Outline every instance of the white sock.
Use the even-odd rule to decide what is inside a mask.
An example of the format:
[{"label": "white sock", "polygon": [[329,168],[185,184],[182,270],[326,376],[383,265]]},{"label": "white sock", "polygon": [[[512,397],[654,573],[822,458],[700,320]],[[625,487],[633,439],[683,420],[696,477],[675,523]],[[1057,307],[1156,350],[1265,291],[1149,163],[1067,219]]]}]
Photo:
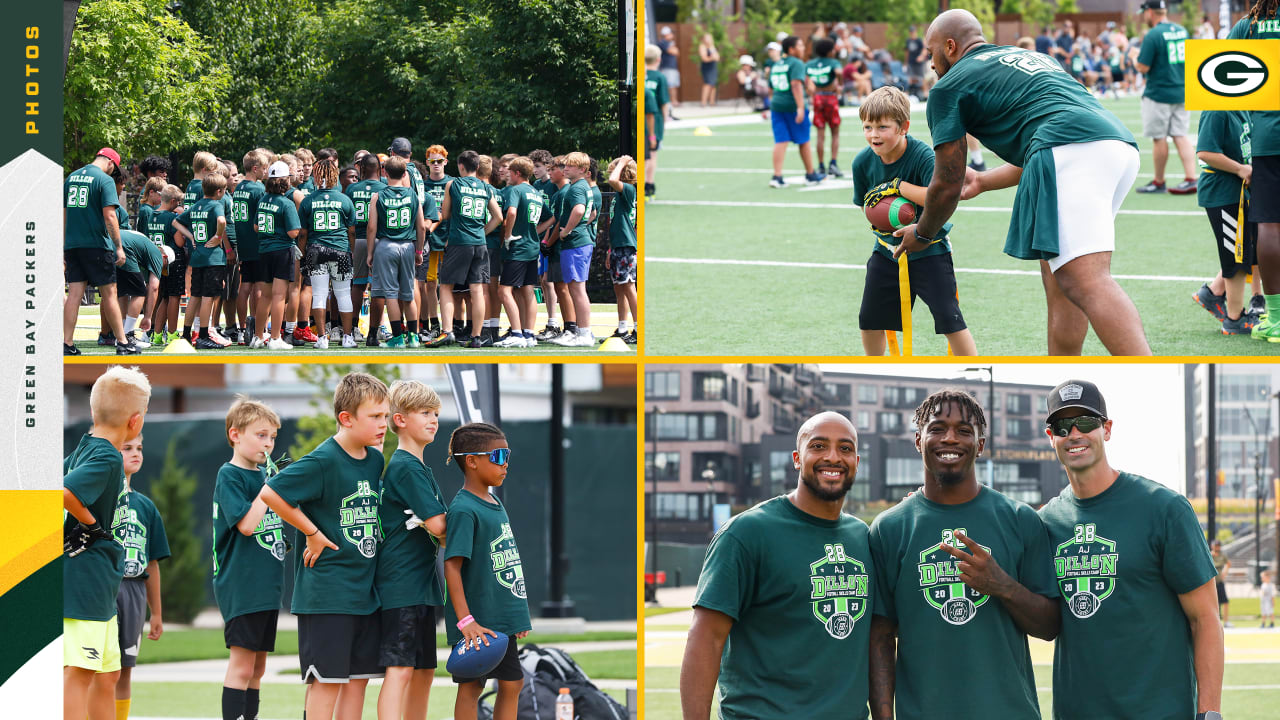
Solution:
[{"label": "white sock", "polygon": [[284,322],[284,331],[287,333],[293,333],[296,327],[296,322]]},{"label": "white sock", "polygon": [[970,161],[975,164],[983,164],[984,160],[982,151],[980,150],[974,150],[969,152]]},{"label": "white sock", "polygon": [[628,331],[629,322],[624,320],[620,320],[618,324],[618,331],[624,333]]},{"label": "white sock", "polygon": [[123,329],[126,336],[136,328],[138,320],[138,317],[134,316],[126,316],[124,319]]}]

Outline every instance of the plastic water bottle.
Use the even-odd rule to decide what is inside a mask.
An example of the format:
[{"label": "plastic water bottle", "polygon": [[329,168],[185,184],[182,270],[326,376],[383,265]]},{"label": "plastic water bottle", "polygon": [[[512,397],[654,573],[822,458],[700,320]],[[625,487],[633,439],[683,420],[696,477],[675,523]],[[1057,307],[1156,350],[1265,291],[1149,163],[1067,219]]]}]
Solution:
[{"label": "plastic water bottle", "polygon": [[561,687],[555,705],[555,720],[574,720],[574,710],[573,701],[568,688]]}]

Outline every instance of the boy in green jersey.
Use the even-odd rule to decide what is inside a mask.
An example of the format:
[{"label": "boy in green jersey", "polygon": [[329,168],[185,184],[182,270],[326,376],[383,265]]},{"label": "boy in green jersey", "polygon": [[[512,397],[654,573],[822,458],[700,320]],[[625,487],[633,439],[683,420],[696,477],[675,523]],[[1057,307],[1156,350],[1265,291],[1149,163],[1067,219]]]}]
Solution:
[{"label": "boy in green jersey", "polygon": [[1218,615],[1215,569],[1197,514],[1185,497],[1159,483],[1111,467],[1105,452],[1113,424],[1098,386],[1083,380],[1067,380],[1048,392],[1045,433],[1070,483],[1038,512],[1048,532],[1061,602],[1061,631],[1054,646],[1053,705],[1056,720],[1080,720],[1112,717],[1219,719],[1224,663],[1223,631]]},{"label": "boy in green jersey", "polygon": [[[159,248],[164,246],[163,232],[153,236],[150,228],[155,215],[163,201],[162,193],[167,182],[164,178],[156,177],[148,179],[143,191],[141,205],[140,203],[136,229],[144,235]],[[153,332],[162,324],[159,320],[163,317],[159,312],[159,302],[157,297],[157,302],[151,308],[151,313],[147,318],[148,335]]]},{"label": "boy in green jersey", "polygon": [[[353,309],[358,310],[364,307],[365,293],[369,286],[368,243],[366,232],[370,201],[386,184],[380,180],[381,166],[376,155],[366,152],[356,163],[361,180],[347,186],[344,192],[351,198],[356,212],[355,237],[352,247],[353,275]],[[370,300],[369,321],[370,335],[376,338],[381,322],[383,302]],[[353,339],[359,342],[364,340],[357,323],[352,329]]]},{"label": "boy in green jersey", "polygon": [[[312,310],[315,326],[323,331],[331,281],[342,326],[342,348],[356,348],[356,343],[352,335],[353,321],[353,308],[351,296],[352,264],[351,248],[354,240],[355,208],[351,200],[335,188],[338,183],[338,169],[335,159],[327,158],[313,165],[312,176],[316,183],[316,190],[303,200],[300,212],[301,231],[298,245],[303,249],[313,288]],[[329,336],[321,333],[315,342],[315,349],[328,349]]]},{"label": "boy in green jersey", "polygon": [[[144,349],[152,344],[147,337],[145,325],[153,312],[159,293],[165,255],[142,233],[129,230],[121,230],[121,237],[126,253],[126,262],[117,273],[117,294],[124,323],[127,342],[133,342]],[[104,319],[101,332],[104,336],[108,331]],[[100,335],[99,344],[106,344]],[[142,330],[142,336],[138,337],[138,329]]]},{"label": "boy in green jersey", "polygon": [[[439,271],[449,231],[448,222],[439,218],[432,218],[433,223],[428,236],[428,251],[425,271],[421,273],[423,279],[418,293],[424,298],[425,318],[422,329],[426,332],[422,341],[435,339],[441,332],[441,319],[439,315],[438,284]],[[428,174],[423,180],[425,192],[432,197],[437,211],[443,204],[447,185],[454,178],[445,172],[448,160],[448,151],[443,146],[436,144],[427,148],[426,154]],[[452,324],[452,318],[447,318],[443,323]]]},{"label": "boy in green jersey", "polygon": [[802,59],[805,48],[803,40],[795,36],[787,36],[781,43],[783,58],[769,69],[769,80],[773,90],[771,100],[772,128],[774,143],[772,155],[773,167],[773,176],[770,181],[770,187],[779,188],[786,186],[782,174],[787,146],[792,143],[798,145],[800,157],[805,168],[805,182],[812,185],[820,182],[826,177],[821,168],[814,169],[810,141],[810,118],[805,96],[806,71]]},{"label": "boy in green jersey", "polygon": [[[241,279],[238,234],[236,230],[233,193],[241,178],[233,162],[226,160],[220,160],[220,173],[226,182],[226,190],[222,197],[227,224],[226,232],[228,237],[226,276],[222,294],[215,299],[211,331],[226,340],[226,345],[239,343],[241,322],[247,322],[244,317],[236,318],[236,301],[241,283]],[[225,319],[224,327],[217,327],[220,314]]]},{"label": "boy in green jersey", "polygon": [[283,562],[289,547],[282,518],[269,508],[260,495],[268,476],[265,468],[275,468],[270,458],[280,424],[279,416],[266,404],[239,396],[226,414],[226,437],[233,450],[233,458],[219,469],[213,494],[213,582],[215,595],[224,623],[224,639],[230,655],[222,690],[222,720],[257,717],[261,682],[268,653],[274,651],[279,612],[283,590]]},{"label": "boy in green jersey", "polygon": [[[566,333],[550,341],[561,346],[594,347],[595,339],[591,327],[590,303],[585,286],[589,275],[591,258],[595,243],[595,227],[592,221],[597,211],[592,191],[586,178],[592,160],[584,152],[572,152],[564,157],[564,173],[568,184],[556,196],[564,195],[560,205],[563,211],[557,218],[558,231],[553,236],[556,241],[562,276],[572,310],[572,319],[566,321]],[[576,331],[571,333],[569,324],[576,324]]]},{"label": "boy in green jersey", "polygon": [[468,423],[455,430],[449,440],[449,459],[455,462],[463,474],[465,482],[448,507],[444,568],[449,600],[446,610],[446,636],[451,646],[464,639],[470,647],[485,643],[499,631],[510,636],[505,656],[487,676],[478,678],[452,676],[458,688],[454,711],[455,720],[476,720],[477,702],[489,678],[498,679],[498,691],[494,711],[494,720],[516,720],[517,700],[523,681],[516,640],[528,636],[531,626],[521,558],[504,504],[489,490],[502,485],[507,475],[510,450],[502,430],[487,423]]},{"label": "boy in green jersey", "polygon": [[1154,179],[1147,185],[1137,189],[1142,193],[1162,193],[1166,191],[1165,170],[1169,151],[1167,138],[1172,137],[1183,166],[1185,179],[1181,184],[1168,189],[1169,194],[1195,194],[1197,189],[1193,147],[1188,135],[1189,115],[1184,103],[1184,81],[1186,29],[1168,20],[1166,0],[1146,0],[1141,4],[1143,21],[1148,26],[1140,47],[1132,50],[1137,71],[1146,76],[1141,108],[1144,135],[1152,139],[1153,149]]},{"label": "boy in green jersey", "polygon": [[799,474],[792,492],[763,502],[729,520],[711,540],[700,575],[681,672],[680,691],[685,720],[708,720],[718,681],[721,718],[727,719],[840,718],[866,720],[868,696],[868,649],[872,605],[876,580],[866,523],[843,511],[845,497],[853,485],[859,461],[857,433],[849,419],[833,411],[811,416],[798,430],[791,462]]},{"label": "boy in green jersey", "polygon": [[[540,342],[559,335],[562,331],[562,323],[556,312],[557,305],[556,282],[560,281],[558,257],[540,242],[550,227],[554,226],[552,199],[559,188],[559,183],[552,178],[553,171],[557,163],[555,156],[543,149],[537,149],[528,155],[533,164],[534,177],[529,183],[543,194],[541,220],[537,229],[539,241],[539,283],[541,288],[548,317],[546,327],[534,337]],[[555,280],[552,280],[552,259],[556,260],[554,270]]]},{"label": "boy in green jersey", "polygon": [[[384,164],[389,184],[371,198],[366,233],[367,244],[366,259],[371,271],[371,297],[385,301],[391,326],[392,337],[386,345],[393,348],[420,347],[415,304],[415,266],[421,257],[427,229],[423,209],[409,184],[406,161],[398,156],[390,156]],[[372,345],[378,342],[372,324],[367,341]],[[406,321],[412,330],[406,333]]]},{"label": "boy in green jersey", "polygon": [[610,207],[610,216],[608,240],[609,248],[605,261],[605,267],[610,273],[615,293],[619,323],[618,328],[613,336],[622,338],[629,344],[637,344],[635,321],[638,317],[636,286],[637,278],[636,243],[636,161],[627,154],[612,161],[608,169],[608,183],[616,194]]},{"label": "boy in green jersey", "polygon": [[511,330],[511,336],[494,344],[499,347],[533,347],[538,343],[534,336],[537,308],[534,290],[538,282],[539,246],[536,227],[544,211],[544,194],[528,183],[534,170],[532,161],[526,157],[517,157],[511,161],[508,169],[509,182],[502,192],[505,196],[505,210],[502,229],[505,258],[500,279],[501,302],[506,311]]},{"label": "boy in green jersey", "polygon": [[184,209],[194,204],[203,197],[202,183],[205,178],[212,173],[217,172],[220,164],[214,154],[206,151],[197,151],[193,157],[192,166],[194,177],[186,186],[183,201]]},{"label": "boy in green jersey", "polygon": [[306,547],[297,558],[291,611],[298,617],[300,662],[304,681],[309,684],[305,712],[309,720],[332,720],[341,686],[348,686],[341,696],[340,717],[358,717],[368,679],[383,676],[378,661],[379,628],[377,595],[374,588],[379,530],[378,507],[383,461],[380,449],[388,422],[388,397],[386,385],[367,373],[355,372],[344,375],[334,393],[334,412],[339,426],[335,435],[267,481],[260,494],[267,506],[306,537]]},{"label": "boy in green jersey", "polygon": [[[1247,220],[1240,226],[1241,213],[1242,189],[1251,177],[1250,151],[1251,143],[1247,114],[1239,111],[1203,111],[1200,116],[1196,151],[1201,170],[1196,203],[1207,212],[1220,265],[1218,275],[1193,295],[1193,299],[1220,320],[1222,334],[1246,334],[1258,323],[1258,316],[1250,312],[1246,291],[1246,277],[1256,263],[1256,224]],[[1242,261],[1236,263],[1237,249]]]},{"label": "boy in green jersey", "polygon": [[186,278],[191,247],[185,238],[176,232],[174,221],[177,217],[183,194],[182,189],[175,185],[168,183],[161,192],[161,204],[153,215],[148,227],[147,234],[152,242],[160,241],[173,252],[173,257],[163,271],[156,313],[161,337],[152,339],[153,344],[159,342],[167,345],[170,339],[177,337],[181,299],[186,293]]},{"label": "boy in green jersey", "polygon": [[287,302],[297,271],[296,238],[300,231],[300,222],[295,205],[289,197],[291,172],[286,162],[276,161],[269,167],[265,185],[266,195],[260,199],[255,224],[259,242],[260,269],[258,290],[265,300],[269,297],[270,321],[270,334],[266,335],[266,326],[257,330],[263,335],[255,341],[251,340],[250,347],[265,347],[272,350],[290,350],[295,346],[282,337]]},{"label": "boy in green jersey", "polygon": [[[454,287],[465,285],[470,291],[471,338],[458,337],[457,342],[473,348],[484,347],[480,336],[486,315],[485,295],[488,282],[489,264],[485,235],[502,223],[502,216],[491,186],[476,176],[480,155],[468,149],[458,156],[459,177],[448,182],[445,189],[445,199],[440,211],[441,223],[449,223],[448,240],[439,269],[439,289],[442,321],[447,325],[454,320]],[[456,328],[444,327],[440,336],[427,343],[428,347],[441,347],[454,344]]]},{"label": "boy in green jersey", "polygon": [[296,176],[296,187],[302,191],[308,193],[316,189],[314,178],[312,176],[312,171],[317,158],[315,154],[307,148],[300,147],[295,150],[293,154],[297,159],[299,164]]},{"label": "boy in green jersey", "polygon": [[251,345],[254,338],[260,336],[261,329],[257,327],[257,318],[266,318],[267,312],[261,305],[263,298],[261,290],[263,284],[269,281],[264,275],[260,252],[260,241],[257,232],[254,228],[260,202],[266,193],[264,182],[270,162],[270,155],[261,149],[254,149],[245,154],[242,163],[244,167],[243,179],[235,188],[233,195],[233,221],[237,234],[237,254],[240,264],[240,280],[236,301],[237,313],[245,318],[245,325],[240,344]]},{"label": "boy in green jersey", "polygon": [[441,401],[435,390],[421,382],[398,380],[390,388],[391,429],[398,435],[398,445],[384,472],[379,517],[383,535],[378,553],[375,585],[380,602],[381,637],[378,663],[387,669],[378,701],[379,720],[399,720],[403,717],[426,717],[429,692],[437,663],[435,645],[436,610],[445,603],[435,563],[438,548],[446,534],[446,507],[439,487],[423,457],[425,446],[433,442],[438,428]]},{"label": "boy in green jersey", "polygon": [[[295,275],[298,279],[290,282],[285,311],[285,340],[295,347],[303,345],[308,342],[315,342],[318,338],[310,328],[309,309],[312,295],[308,268],[302,262],[301,248],[294,250]],[[310,194],[311,190],[302,186],[304,180],[309,178],[309,172],[304,176],[303,163],[296,155],[287,153],[280,156],[280,160],[288,165],[290,187],[285,195],[292,200],[296,211],[300,209],[302,201]]]},{"label": "boy in green jersey", "polygon": [[203,179],[202,188],[203,198],[188,207],[174,222],[175,231],[191,243],[190,265],[192,270],[191,289],[184,327],[183,337],[190,342],[193,322],[197,317],[200,323],[199,334],[194,344],[197,349],[220,349],[226,345],[211,338],[213,303],[221,294],[226,278],[226,236],[227,218],[222,200],[226,187],[226,181],[220,173],[212,172]]},{"label": "boy in green jersey", "polygon": [[94,382],[89,398],[93,426],[64,461],[63,504],[67,515],[64,522],[63,595],[63,689],[64,718],[114,718],[115,691],[121,665],[117,605],[118,590],[125,570],[125,548],[114,540],[113,529],[127,516],[128,507],[118,505],[124,488],[121,448],[141,433],[151,393],[149,379],[136,369],[113,365]]},{"label": "boy in green jersey", "polygon": [[645,78],[646,104],[650,93],[653,97],[653,107],[646,105],[646,112],[654,114],[653,131],[649,137],[646,158],[645,183],[645,197],[653,197],[656,193],[655,179],[657,166],[657,156],[664,134],[665,121],[670,117],[671,98],[666,78],[658,68],[662,58],[662,51],[657,45],[646,45],[645,52],[646,73]]},{"label": "boy in green jersey", "polygon": [[503,262],[502,229],[505,212],[506,195],[502,191],[509,168],[509,158],[506,165],[500,166],[498,159],[482,154],[476,176],[489,185],[499,209],[498,223],[493,229],[486,232],[485,239],[489,263],[489,280],[486,286],[485,299],[485,317],[481,337],[483,345],[492,345],[498,341],[502,306],[499,288]]},{"label": "boy in green jersey", "polygon": [[[839,135],[841,122],[839,105],[842,65],[838,59],[831,57],[835,42],[830,38],[821,38],[814,42],[815,57],[805,64],[807,90],[813,97],[813,124],[817,138],[817,167],[833,177],[844,177],[838,166]],[[824,161],[824,136],[827,125],[831,130],[831,158],[829,166]]]}]

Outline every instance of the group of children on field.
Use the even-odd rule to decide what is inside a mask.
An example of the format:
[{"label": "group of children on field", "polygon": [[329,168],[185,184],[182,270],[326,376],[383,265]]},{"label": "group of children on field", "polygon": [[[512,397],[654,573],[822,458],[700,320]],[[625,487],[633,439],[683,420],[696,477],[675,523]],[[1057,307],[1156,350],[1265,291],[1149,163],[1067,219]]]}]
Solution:
[{"label": "group of children on field", "polygon": [[[267,654],[274,650],[287,554],[294,553],[292,611],[298,618],[300,669],[307,685],[304,718],[359,719],[369,678],[384,678],[377,702],[378,719],[425,718],[436,662],[435,627],[443,605],[449,642],[486,643],[499,632],[523,639],[531,628],[520,556],[504,506],[490,491],[505,481],[510,453],[503,431],[484,422],[462,425],[450,437],[446,463],[455,462],[465,477],[463,487],[447,506],[424,458],[424,448],[436,438],[441,401],[433,389],[417,381],[398,381],[389,388],[371,375],[354,371],[340,379],[333,401],[337,432],[301,459],[278,468],[270,458],[281,420],[266,404],[239,397],[226,414],[226,433],[233,457],[219,469],[214,492],[214,589],[230,654],[222,695],[223,720],[255,720]],[[139,370],[113,366],[94,383],[90,399],[93,426],[64,463],[64,588],[64,719],[123,720],[129,713],[127,668],[135,661],[144,618],[141,602],[151,605],[150,640],[162,633],[157,561],[169,555],[162,525],[151,502],[128,488],[128,478],[141,464],[141,431],[150,395],[149,382]],[[500,663],[483,678],[452,677],[458,688],[454,718],[476,718],[478,700],[489,677],[499,681],[495,717],[513,720],[523,679],[514,639]],[[385,466],[381,449],[388,426],[397,434],[399,446]],[[435,572],[437,553],[442,547],[446,595]]]}]

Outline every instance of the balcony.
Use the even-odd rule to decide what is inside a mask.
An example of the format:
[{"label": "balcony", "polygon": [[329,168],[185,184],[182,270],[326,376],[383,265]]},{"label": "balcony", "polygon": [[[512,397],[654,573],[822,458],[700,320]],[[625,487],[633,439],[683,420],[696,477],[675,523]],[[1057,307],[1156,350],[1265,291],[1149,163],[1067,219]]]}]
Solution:
[{"label": "balcony", "polygon": [[799,424],[795,414],[783,411],[784,412],[775,412],[773,419],[773,431],[778,434],[790,434],[798,430]]},{"label": "balcony", "polygon": [[745,417],[748,419],[755,419],[759,417],[761,413],[760,401],[749,401],[745,410]]},{"label": "balcony", "polygon": [[746,378],[747,382],[763,382],[767,380],[767,370],[766,366],[758,364],[748,364],[746,368],[747,373]]},{"label": "balcony", "polygon": [[784,395],[787,389],[786,384],[779,379],[771,379],[768,386],[769,394],[775,398],[781,399]]},{"label": "balcony", "polygon": [[811,366],[801,364],[795,366],[794,379],[796,383],[804,385],[810,385],[818,381],[820,378],[819,372]]},{"label": "balcony", "polygon": [[819,383],[815,387],[813,392],[817,400],[824,405],[830,405],[840,403],[840,398],[834,392],[830,391],[826,385]]}]

